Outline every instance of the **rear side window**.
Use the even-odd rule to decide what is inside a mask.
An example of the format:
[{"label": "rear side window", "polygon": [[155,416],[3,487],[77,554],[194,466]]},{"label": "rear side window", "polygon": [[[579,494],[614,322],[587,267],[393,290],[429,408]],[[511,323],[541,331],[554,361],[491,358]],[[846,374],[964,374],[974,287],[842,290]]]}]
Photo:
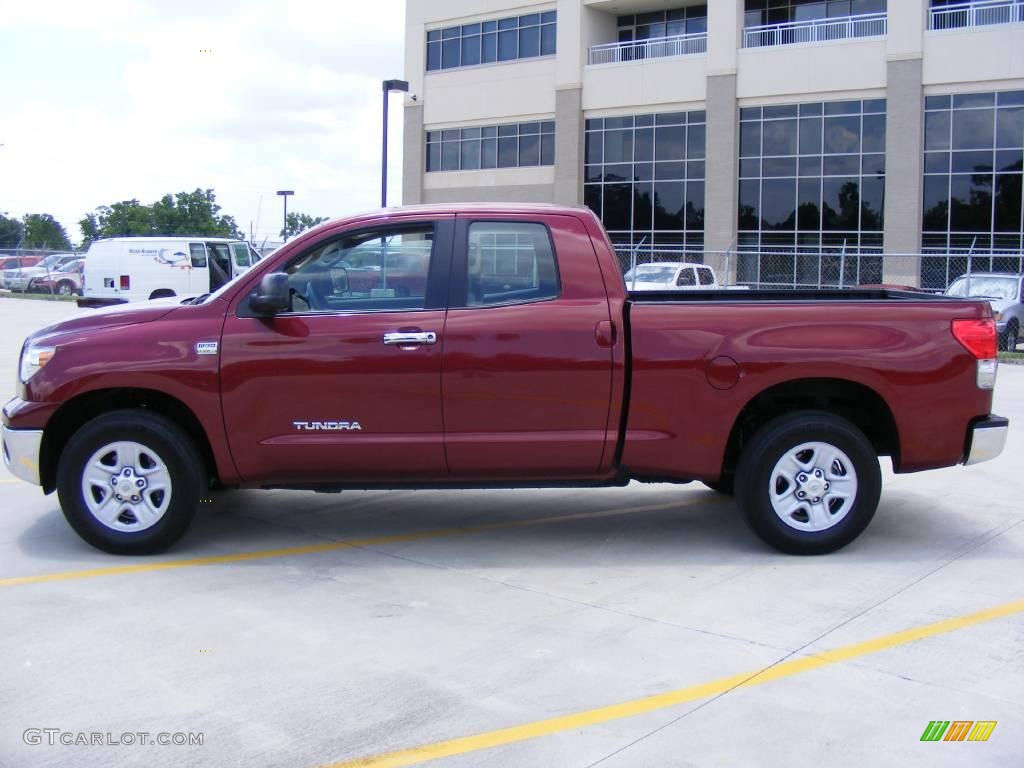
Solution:
[{"label": "rear side window", "polygon": [[699,281],[702,286],[715,284],[714,277],[712,271],[708,268],[698,268],[698,275]]},{"label": "rear side window", "polygon": [[200,243],[189,243],[191,263],[193,268],[205,268],[207,265],[207,261],[205,245]]},{"label": "rear side window", "polygon": [[474,222],[469,227],[467,259],[468,279],[467,306],[490,306],[529,302],[558,298],[560,291],[554,251],[548,229],[541,224],[525,222]]},{"label": "rear side window", "polygon": [[696,285],[696,280],[693,268],[685,268],[680,271],[680,273],[676,283],[677,286],[685,286],[687,287]]}]

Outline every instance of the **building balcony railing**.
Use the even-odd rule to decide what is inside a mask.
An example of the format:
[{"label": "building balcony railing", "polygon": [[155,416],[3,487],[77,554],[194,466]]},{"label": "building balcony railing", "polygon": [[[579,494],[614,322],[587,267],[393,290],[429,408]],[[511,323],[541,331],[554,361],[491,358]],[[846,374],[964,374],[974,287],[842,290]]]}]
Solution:
[{"label": "building balcony railing", "polygon": [[979,1],[932,7],[929,14],[929,30],[941,30],[1024,22],[1024,0],[983,0]]},{"label": "building balcony railing", "polygon": [[857,38],[883,36],[887,34],[887,14],[868,14],[837,18],[819,19],[744,28],[743,48],[753,48],[805,43],[825,42]]},{"label": "building balcony railing", "polygon": [[635,41],[597,45],[589,49],[588,61],[590,65],[620,63],[656,58],[703,54],[707,52],[707,33],[696,33],[687,35],[648,39]]}]

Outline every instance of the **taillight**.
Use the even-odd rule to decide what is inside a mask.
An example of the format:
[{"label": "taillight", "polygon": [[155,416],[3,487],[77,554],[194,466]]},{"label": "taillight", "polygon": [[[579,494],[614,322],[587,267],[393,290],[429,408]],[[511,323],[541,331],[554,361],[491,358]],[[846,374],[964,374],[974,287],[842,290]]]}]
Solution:
[{"label": "taillight", "polygon": [[120,290],[124,290],[126,291],[130,289],[130,275],[120,275],[119,286],[120,284]]},{"label": "taillight", "polygon": [[969,319],[956,319],[952,321],[952,332],[957,341],[977,359],[993,359],[997,357],[997,336],[995,323],[992,318],[979,320]]}]

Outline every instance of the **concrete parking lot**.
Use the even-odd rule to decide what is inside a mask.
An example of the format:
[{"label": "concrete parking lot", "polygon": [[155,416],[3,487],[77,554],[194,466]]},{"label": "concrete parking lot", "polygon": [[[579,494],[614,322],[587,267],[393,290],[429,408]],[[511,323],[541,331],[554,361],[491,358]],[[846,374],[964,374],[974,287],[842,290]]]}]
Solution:
[{"label": "concrete parking lot", "polygon": [[[1024,761],[1024,503],[1024,366],[1001,367],[994,411],[1011,418],[1010,442],[1000,459],[977,467],[886,477],[880,511],[864,536],[840,553],[814,558],[789,557],[769,550],[748,531],[731,501],[700,486],[640,485],[608,490],[361,492],[340,494],[245,491],[214,493],[186,538],[171,552],[152,558],[116,558],[88,548],[66,525],[55,498],[0,472],[0,766],[262,766],[395,765],[618,767],[649,766],[1011,766]],[[0,394],[12,396],[18,348],[30,330],[81,311],[68,304],[0,298]],[[921,742],[925,728],[932,721],[996,721],[988,741]],[[160,734],[202,734],[202,745],[149,744]],[[81,734],[102,733],[103,744],[65,744]],[[52,746],[47,733],[26,737],[28,729],[58,729]]]}]

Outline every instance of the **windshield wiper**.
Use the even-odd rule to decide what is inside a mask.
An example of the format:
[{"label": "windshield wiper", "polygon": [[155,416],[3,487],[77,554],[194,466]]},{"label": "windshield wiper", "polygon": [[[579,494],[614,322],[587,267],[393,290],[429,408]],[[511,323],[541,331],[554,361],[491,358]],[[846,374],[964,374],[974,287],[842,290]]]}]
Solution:
[{"label": "windshield wiper", "polygon": [[208,298],[210,294],[206,293],[193,298],[187,299],[182,302],[183,304],[188,305],[196,305],[201,304]]}]

